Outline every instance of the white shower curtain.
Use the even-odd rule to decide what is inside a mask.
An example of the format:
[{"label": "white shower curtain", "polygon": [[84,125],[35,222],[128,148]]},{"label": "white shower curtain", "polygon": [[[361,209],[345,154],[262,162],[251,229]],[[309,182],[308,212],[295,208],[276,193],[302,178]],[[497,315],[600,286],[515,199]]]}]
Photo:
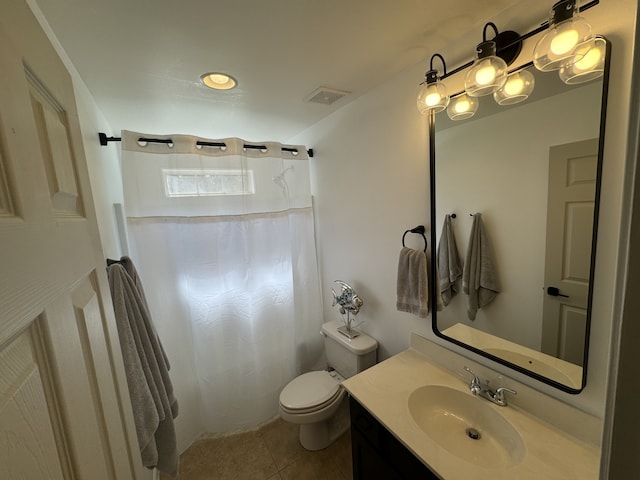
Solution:
[{"label": "white shower curtain", "polygon": [[[282,144],[260,143],[261,148],[245,148],[246,142],[239,139],[208,140],[184,135],[154,136],[161,139],[171,139],[171,143],[139,142],[148,135],[131,132],[122,132],[122,167],[128,232],[132,256],[142,275],[159,332],[176,332],[163,340],[171,358],[172,351],[182,372],[189,367],[195,370],[196,386],[184,385],[183,395],[199,396],[198,403],[205,432],[220,433],[256,426],[278,415],[278,393],[294,375],[322,365],[322,345],[319,333],[322,318],[309,179],[309,162],[305,147],[297,147],[297,153],[282,150]],[[176,394],[180,400],[179,380]]]}]

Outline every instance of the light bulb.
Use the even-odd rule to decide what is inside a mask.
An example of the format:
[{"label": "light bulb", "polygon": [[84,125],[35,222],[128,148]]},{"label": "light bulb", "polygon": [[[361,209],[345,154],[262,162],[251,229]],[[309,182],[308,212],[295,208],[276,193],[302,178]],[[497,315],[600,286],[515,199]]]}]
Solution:
[{"label": "light bulb", "polygon": [[226,74],[217,72],[204,73],[200,78],[202,83],[206,86],[212,89],[219,90],[228,90],[233,88],[237,85],[237,81],[232,77]]},{"label": "light bulb", "polygon": [[521,93],[523,89],[524,85],[524,81],[519,77],[513,77],[515,78],[508,79],[503,88],[505,92],[509,95],[516,95]]},{"label": "light bulb", "polygon": [[465,92],[469,95],[475,97],[488,95],[494,92],[503,86],[507,75],[507,64],[503,59],[495,55],[496,51],[496,46],[494,41],[486,41],[478,45],[476,51],[477,57],[465,78]]},{"label": "light bulb", "polygon": [[442,97],[437,91],[433,91],[429,93],[427,93],[425,100],[425,104],[429,107],[433,107],[439,103],[441,101]]},{"label": "light bulb", "polygon": [[221,85],[225,84],[229,79],[229,77],[225,75],[221,74],[210,74],[208,78],[214,83]]},{"label": "light bulb", "polygon": [[559,74],[561,80],[567,84],[577,84],[586,82],[602,76],[605,68],[606,54],[606,41],[600,36],[579,45],[576,49],[575,57],[576,61],[565,65],[560,69]]},{"label": "light bulb", "polygon": [[489,85],[495,80],[496,76],[496,69],[491,65],[487,65],[489,66],[484,66],[479,68],[476,73],[475,77],[477,85]]},{"label": "light bulb", "polygon": [[580,44],[593,38],[590,25],[585,19],[579,16],[579,8],[576,0],[562,0],[553,6],[549,23],[549,30],[537,43],[534,48],[533,60],[536,68],[541,71],[548,71],[557,70],[568,64],[575,62],[575,50]]},{"label": "light bulb", "polygon": [[573,50],[576,46],[579,40],[579,36],[578,31],[572,28],[565,31],[559,32],[554,36],[550,43],[550,49],[553,54],[558,56],[565,55]]},{"label": "light bulb", "polygon": [[455,112],[458,113],[463,113],[467,112],[470,108],[470,104],[468,100],[466,99],[465,99],[455,103],[454,108]]},{"label": "light bulb", "polygon": [[447,113],[450,119],[457,121],[469,118],[475,114],[478,108],[478,100],[465,94],[462,94],[452,99],[447,109]]},{"label": "light bulb", "polygon": [[512,73],[508,76],[504,86],[493,94],[494,100],[500,105],[511,105],[526,100],[533,90],[535,83],[535,79],[532,73],[528,69],[523,69]]},{"label": "light bulb", "polygon": [[585,71],[593,69],[603,58],[603,52],[598,48],[589,48],[586,54],[578,61],[574,65],[575,70]]},{"label": "light bulb", "polygon": [[449,96],[447,93],[445,85],[440,81],[437,78],[435,71],[428,71],[426,83],[421,86],[417,99],[417,107],[421,114],[426,115],[430,110],[434,110],[437,113],[445,109],[449,103]]}]

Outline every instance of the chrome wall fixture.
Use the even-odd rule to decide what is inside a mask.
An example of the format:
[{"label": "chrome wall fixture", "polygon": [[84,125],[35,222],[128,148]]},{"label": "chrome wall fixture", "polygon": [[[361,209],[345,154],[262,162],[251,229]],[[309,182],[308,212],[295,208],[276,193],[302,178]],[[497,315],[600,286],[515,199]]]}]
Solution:
[{"label": "chrome wall fixture", "polygon": [[[499,32],[494,23],[488,22],[483,28],[483,40],[476,48],[476,59],[447,73],[444,58],[438,52],[431,57],[430,67],[420,88],[417,103],[419,112],[424,115],[445,110],[452,120],[462,120],[472,117],[478,109],[477,97],[491,94],[498,105],[511,105],[526,100],[534,89],[535,79],[531,72],[521,67],[510,72],[507,67],[512,64],[520,53],[523,41],[546,30],[534,48],[533,66],[541,72],[558,71],[561,80],[567,84],[576,84],[590,81],[603,75],[606,52],[606,41],[592,33],[591,25],[581,16],[581,12],[598,4],[600,0],[592,0],[580,8],[577,0],[562,0],[553,5],[548,21],[536,29],[522,36],[512,31]],[[447,77],[467,69],[463,90],[450,98],[443,80]],[[433,65],[434,58],[440,58],[444,72],[439,76]],[[495,31],[494,39],[487,39],[488,26]]]}]

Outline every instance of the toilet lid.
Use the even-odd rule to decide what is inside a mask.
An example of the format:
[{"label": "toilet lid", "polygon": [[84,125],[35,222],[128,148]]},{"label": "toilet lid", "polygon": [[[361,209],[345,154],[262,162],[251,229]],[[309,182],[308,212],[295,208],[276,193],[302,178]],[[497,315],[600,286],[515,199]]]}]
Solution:
[{"label": "toilet lid", "polygon": [[288,409],[304,409],[323,404],[335,396],[340,387],[339,381],[331,376],[328,371],[314,371],[302,375],[292,380],[282,391],[280,395],[280,403]]}]

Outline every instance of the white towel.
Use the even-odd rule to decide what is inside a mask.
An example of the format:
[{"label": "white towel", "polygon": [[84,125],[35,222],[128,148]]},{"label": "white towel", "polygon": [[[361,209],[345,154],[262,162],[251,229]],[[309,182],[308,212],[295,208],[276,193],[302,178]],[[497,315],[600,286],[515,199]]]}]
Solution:
[{"label": "white towel", "polygon": [[411,313],[422,318],[426,318],[429,310],[429,294],[427,261],[426,252],[415,250],[407,247],[403,247],[400,252],[398,264],[397,287],[397,310]]},{"label": "white towel", "polygon": [[[178,405],[168,373],[169,368],[163,348],[153,325],[139,279],[130,260],[123,258],[121,263],[112,264],[107,269],[119,337],[141,455],[143,463],[148,468],[156,468],[160,471],[173,477],[177,475],[179,460],[173,419],[178,415]],[[127,271],[131,271],[132,277]]]},{"label": "white towel", "polygon": [[459,292],[459,280],[462,276],[463,270],[459,255],[453,230],[451,224],[451,218],[448,213],[445,217],[437,253],[440,290],[444,306],[448,305],[453,297]]},{"label": "white towel", "polygon": [[477,310],[489,304],[496,296],[500,290],[498,278],[491,246],[483,224],[481,214],[476,212],[473,216],[473,221],[464,265],[462,286],[464,293],[468,295],[467,313],[470,320],[475,320]]}]

